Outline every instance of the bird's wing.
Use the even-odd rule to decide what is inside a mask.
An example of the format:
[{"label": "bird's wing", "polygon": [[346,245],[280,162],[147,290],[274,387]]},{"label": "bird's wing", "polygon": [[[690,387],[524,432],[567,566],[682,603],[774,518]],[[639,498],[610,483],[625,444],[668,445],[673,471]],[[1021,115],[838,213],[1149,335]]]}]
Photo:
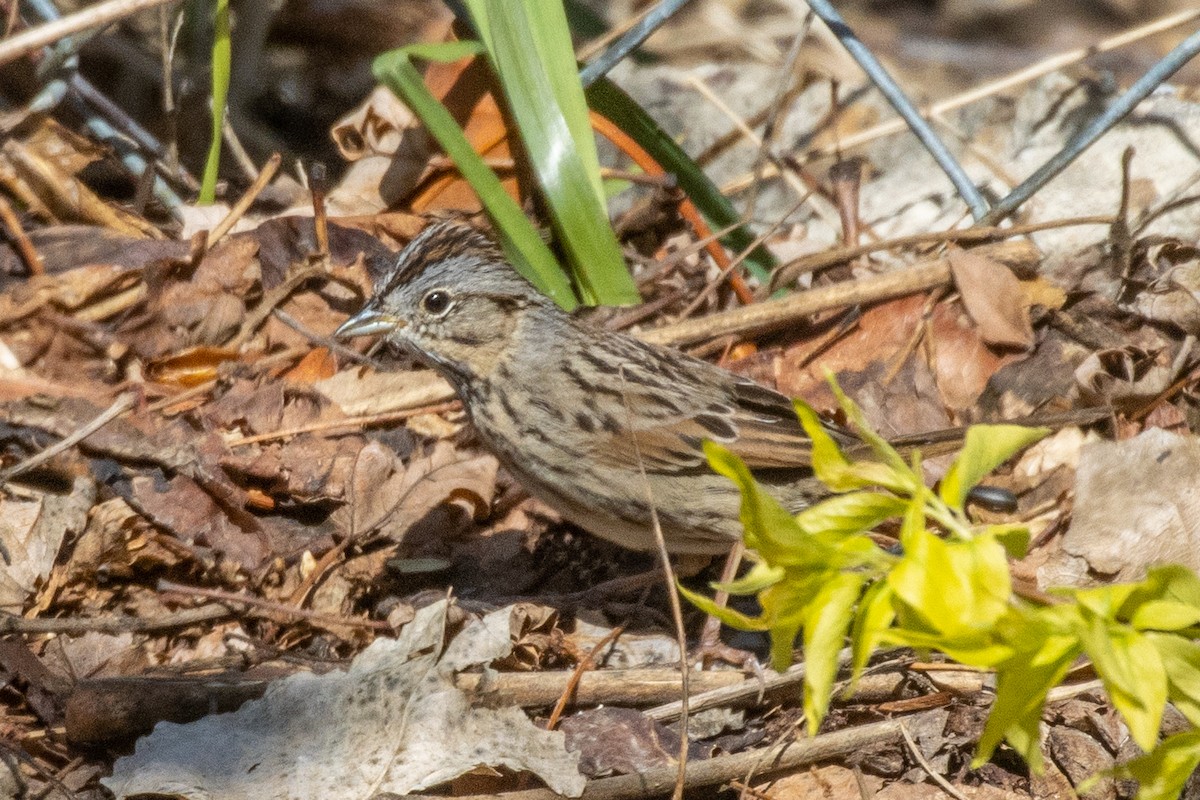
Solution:
[{"label": "bird's wing", "polygon": [[614,466],[638,464],[639,457],[647,472],[674,473],[708,469],[701,443],[708,438],[729,448],[751,468],[798,468],[810,466],[811,442],[799,422],[791,401],[781,394],[703,362],[691,361],[681,370],[676,360],[660,359],[634,362],[647,368],[628,367],[593,399],[593,404],[604,406],[603,423],[588,443],[593,456]]}]

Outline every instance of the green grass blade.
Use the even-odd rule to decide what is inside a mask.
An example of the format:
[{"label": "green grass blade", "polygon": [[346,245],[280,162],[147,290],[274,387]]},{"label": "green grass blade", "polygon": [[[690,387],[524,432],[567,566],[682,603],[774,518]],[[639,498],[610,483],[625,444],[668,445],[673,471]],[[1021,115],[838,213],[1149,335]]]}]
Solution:
[{"label": "green grass blade", "polygon": [[217,0],[214,19],[214,38],[211,55],[212,65],[211,117],[212,121],[211,139],[204,170],[198,200],[199,204],[211,204],[215,199],[215,192],[222,146],[224,119],[230,82],[231,62],[231,34],[229,10],[229,0]]},{"label": "green grass blade", "polygon": [[570,36],[562,6],[553,0],[525,0],[505,4],[503,13],[488,12],[486,0],[477,0],[470,5],[490,55],[555,226],[558,237],[565,250],[583,301],[592,303],[627,304],[641,301],[607,217],[594,139],[570,44]]},{"label": "green grass blade", "polygon": [[478,42],[454,42],[443,44],[420,44],[387,52],[376,58],[373,67],[376,77],[404,100],[425,125],[476,192],[495,225],[503,250],[521,273],[562,307],[569,310],[577,306],[577,300],[563,271],[519,206],[505,191],[498,178],[474,150],[450,113],[428,90],[421,74],[412,62],[413,58],[451,62],[483,51]]}]

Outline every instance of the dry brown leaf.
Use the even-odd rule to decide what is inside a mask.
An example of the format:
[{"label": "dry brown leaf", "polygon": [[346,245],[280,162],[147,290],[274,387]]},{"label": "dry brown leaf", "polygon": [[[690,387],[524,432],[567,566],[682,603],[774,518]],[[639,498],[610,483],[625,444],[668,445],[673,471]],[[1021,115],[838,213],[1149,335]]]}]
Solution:
[{"label": "dry brown leaf", "polygon": [[[759,791],[775,800],[809,800],[818,796],[824,800],[857,800],[862,796],[857,778],[854,771],[843,766],[832,765],[809,769],[755,786]],[[882,780],[876,776],[863,775],[871,797],[882,787]]]},{"label": "dry brown leaf", "polygon": [[929,325],[929,359],[936,378],[938,390],[945,404],[950,408],[962,411],[971,408],[999,369],[1020,357],[1015,353],[998,353],[984,343],[979,330],[958,303],[940,303],[934,308]]},{"label": "dry brown leaf", "polygon": [[1190,334],[1200,334],[1200,255],[1194,252],[1191,259],[1171,268],[1142,291],[1126,308],[1131,312],[1150,320],[1173,324]]},{"label": "dry brown leaf", "polygon": [[309,384],[332,377],[337,372],[337,359],[329,349],[324,347],[317,347],[303,357],[296,366],[284,373],[281,377],[285,380],[296,383]]},{"label": "dry brown leaf", "polygon": [[[922,783],[916,784],[899,781],[887,785],[874,795],[875,800],[944,800],[947,796],[945,790],[933,783]],[[951,784],[968,800],[1029,800],[1029,795],[986,784],[979,785]]]},{"label": "dry brown leaf", "polygon": [[210,547],[249,570],[257,568],[271,553],[262,528],[247,529],[234,523],[220,506],[190,478],[177,475],[165,483],[153,477],[137,476],[132,481],[132,496],[141,511],[157,524],[169,530],[185,543]]},{"label": "dry brown leaf", "polygon": [[579,754],[579,768],[581,773],[592,778],[643,773],[652,769],[673,764],[679,753],[679,737],[667,727],[650,719],[635,709],[601,707],[580,712],[562,720],[559,728],[566,737],[566,745],[569,750]]},{"label": "dry brown leaf", "polygon": [[87,522],[87,515],[96,498],[96,482],[89,475],[76,477],[68,494],[44,493],[25,500],[10,498],[0,499],[0,544],[4,552],[0,554],[0,608],[13,613],[21,613],[28,599],[49,574],[68,534],[82,532]]},{"label": "dry brown leaf", "polygon": [[922,322],[926,298],[920,295],[913,295],[877,305],[864,311],[852,330],[821,350],[819,342],[806,342],[787,348],[776,370],[778,390],[792,397],[804,397],[820,407],[836,407],[836,401],[829,389],[825,376],[826,370],[837,373],[865,370],[872,360],[890,362],[912,339]]},{"label": "dry brown leaf", "polygon": [[1088,405],[1112,405],[1120,410],[1139,406],[1162,393],[1172,383],[1174,372],[1161,353],[1151,352],[1132,346],[1099,351],[1090,355],[1074,372],[1082,400]]},{"label": "dry brown leaf", "polygon": [[342,371],[333,376],[314,385],[317,391],[340,407],[347,415],[354,416],[384,413],[417,408],[447,401],[455,397],[454,391],[446,381],[431,370],[422,370],[398,372],[377,372],[365,366]]},{"label": "dry brown leaf", "polygon": [[1021,283],[1006,266],[971,250],[950,249],[948,259],[954,280],[968,312],[979,327],[981,337],[992,346],[1029,350],[1035,343],[1028,310],[1028,301],[1022,289]]},{"label": "dry brown leaf", "polygon": [[353,493],[347,495],[353,502],[335,512],[331,519],[345,535],[360,535],[376,527],[381,536],[400,542],[414,524],[444,504],[454,502],[462,504],[473,518],[480,519],[487,516],[495,490],[495,481],[498,463],[492,455],[463,455],[447,442],[436,442],[428,455],[414,457],[400,470],[394,456],[378,445],[369,445],[356,461],[352,479]]},{"label": "dry brown leaf", "polygon": [[354,463],[351,482],[348,486],[347,507],[349,514],[348,535],[354,537],[375,529],[395,507],[405,480],[405,467],[397,455],[377,442],[368,442],[359,452]]},{"label": "dry brown leaf", "polygon": [[149,361],[146,367],[146,376],[156,382],[168,385],[188,387],[216,379],[219,367],[225,363],[239,359],[239,352],[233,349],[207,346],[195,346]]}]

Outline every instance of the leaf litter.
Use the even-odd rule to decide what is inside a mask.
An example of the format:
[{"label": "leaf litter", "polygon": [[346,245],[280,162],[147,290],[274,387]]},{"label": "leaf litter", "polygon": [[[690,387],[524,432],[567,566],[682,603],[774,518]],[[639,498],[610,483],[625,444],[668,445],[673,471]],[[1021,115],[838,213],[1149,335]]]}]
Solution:
[{"label": "leaf litter", "polygon": [[[44,272],[28,276],[15,249],[0,249],[0,394],[5,469],[81,429],[129,390],[134,408],[14,482],[0,503],[0,606],[5,611],[0,668],[6,711],[0,731],[44,768],[20,773],[33,784],[60,767],[69,786],[94,792],[98,776],[113,793],[340,797],[441,787],[496,792],[525,785],[529,774],[564,795],[582,791],[584,777],[669,768],[679,748],[657,715],[625,708],[586,711],[563,722],[567,737],[539,729],[545,704],[521,710],[502,693],[457,689],[456,672],[502,687],[504,675],[531,671],[556,680],[621,622],[632,621],[597,671],[643,670],[679,659],[652,594],[648,606],[576,595],[593,583],[649,564],[558,527],[548,509],[526,498],[473,442],[443,380],[383,353],[340,352],[326,337],[369,293],[373,276],[425,220],[395,208],[395,198],[418,191],[434,208],[464,194],[438,163],[396,144],[421,136],[388,99],[376,96],[338,128],[342,146],[364,139],[356,169],[332,193],[328,266],[291,286],[318,248],[316,227],[307,215],[266,210],[211,247],[203,235],[175,238],[88,187],[88,172],[109,155],[55,123],[17,134],[0,159],[47,212],[28,231]],[[1190,564],[1196,375],[1186,336],[1196,333],[1196,216],[1180,198],[1196,160],[1162,118],[1187,131],[1195,100],[1185,92],[1153,98],[1137,123],[1119,128],[1033,201],[1032,220],[1115,214],[1127,188],[1131,242],[1094,224],[1030,234],[1038,249],[1006,261],[978,248],[951,252],[944,289],[876,301],[849,315],[840,307],[737,352],[725,366],[831,409],[823,372],[833,370],[875,426],[897,437],[984,420],[1064,413],[1067,425],[996,479],[1020,495],[1019,517],[1036,521],[1034,552],[1015,569],[1040,585],[1133,578],[1164,558]],[[1047,773],[1034,777],[1003,761],[968,769],[986,690],[948,691],[920,665],[898,664],[904,679],[883,698],[838,700],[828,729],[874,723],[907,703],[948,703],[911,730],[923,759],[968,797],[1053,797],[1130,752],[1128,731],[1095,692],[1059,702],[1047,723]],[[859,221],[877,239],[952,227],[962,212],[919,152],[896,143],[870,148]],[[1058,73],[982,115],[958,120],[1013,174],[1024,174],[1060,146],[1067,121],[1083,107],[1079,80]],[[895,740],[857,747],[839,762],[755,785],[775,796],[858,796],[865,786],[883,796],[933,796],[924,764]],[[625,76],[693,152],[713,145],[711,173],[732,187],[748,162],[744,145],[717,147],[713,115],[672,63]],[[693,759],[777,740],[799,721],[796,688],[713,724],[707,742],[693,742]],[[669,269],[642,275],[646,299],[666,318],[688,305],[711,275],[694,252]],[[916,248],[891,248],[800,276],[803,286],[850,280],[930,257]],[[818,209],[790,226],[780,252],[803,258],[836,245],[842,232]],[[750,103],[777,76],[755,64],[715,76],[720,94]],[[801,93],[781,124],[799,142],[825,114],[828,85]],[[811,141],[839,141],[881,117],[871,101],[853,105]],[[135,727],[107,715],[125,691],[156,699]],[[661,257],[690,239],[650,227],[636,228],[637,246]],[[123,747],[153,727],[129,756],[82,751],[89,725]],[[1112,407],[1104,433],[1069,422],[1072,410]],[[55,174],[87,201],[73,209],[38,174]],[[772,184],[758,210],[787,207]],[[715,292],[698,312],[720,312],[728,301]],[[382,185],[407,158],[405,185]],[[496,123],[483,114],[473,121],[482,140]],[[218,686],[252,690],[217,703]],[[193,609],[209,614],[206,621],[172,622]],[[1105,796],[1129,796],[1113,781],[1097,789]],[[140,689],[100,680],[144,678]],[[1125,173],[1120,156],[1128,145],[1137,149]],[[193,230],[214,224],[188,211]],[[201,701],[180,715],[183,696]]]}]

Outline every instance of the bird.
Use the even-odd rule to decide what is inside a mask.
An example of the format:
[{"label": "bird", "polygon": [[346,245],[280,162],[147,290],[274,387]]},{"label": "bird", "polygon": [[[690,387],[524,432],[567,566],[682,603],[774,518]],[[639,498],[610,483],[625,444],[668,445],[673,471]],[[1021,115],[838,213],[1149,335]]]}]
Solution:
[{"label": "bird", "polygon": [[[480,441],[529,492],[583,530],[631,550],[656,550],[652,508],[668,552],[680,555],[721,555],[742,539],[739,491],[732,482],[711,470],[702,447],[707,439],[721,444],[743,460],[764,488],[795,513],[828,494],[811,473],[811,445],[789,397],[706,361],[614,331],[594,326],[563,310],[518,273],[491,239],[469,224],[439,220],[418,233],[379,277],[367,303],[334,332],[337,339],[379,334],[390,346],[412,353],[443,376],[453,386]],[[830,432],[841,442],[853,440],[849,433],[830,425]]]}]

